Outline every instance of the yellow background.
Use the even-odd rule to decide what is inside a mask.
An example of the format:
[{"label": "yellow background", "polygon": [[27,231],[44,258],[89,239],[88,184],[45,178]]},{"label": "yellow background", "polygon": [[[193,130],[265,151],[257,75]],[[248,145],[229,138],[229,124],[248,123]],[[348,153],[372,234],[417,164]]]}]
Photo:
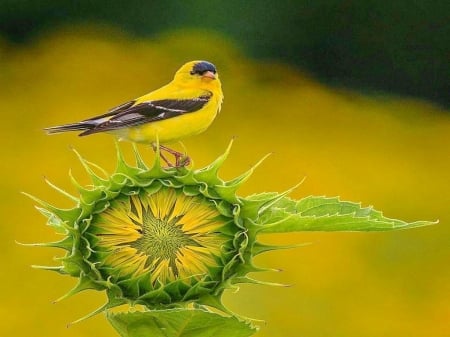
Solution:
[{"label": "yellow background", "polygon": [[[115,336],[102,314],[67,329],[66,324],[97,308],[104,302],[104,293],[86,292],[54,305],[51,301],[63,295],[77,280],[49,272],[30,269],[30,264],[53,265],[52,257],[62,254],[54,249],[21,247],[14,242],[43,242],[58,239],[44,219],[33,207],[35,203],[19,193],[25,191],[58,205],[67,207],[72,205],[46,185],[42,176],[73,193],[67,174],[70,168],[82,182],[89,183],[69,146],[75,147],[87,158],[112,171],[115,161],[113,141],[108,134],[79,138],[74,134],[46,136],[43,127],[89,118],[123,102],[143,94],[168,82],[181,64],[192,59],[207,59],[218,66],[226,98],[222,111],[209,130],[184,142],[197,168],[207,164],[223,151],[232,137],[237,136],[231,155],[222,172],[222,177],[229,179],[243,172],[268,152],[274,152],[240,191],[241,195],[266,191],[284,191],[307,176],[306,182],[291,195],[296,198],[311,195],[340,195],[342,199],[372,204],[387,216],[409,221],[441,219],[439,225],[407,231],[384,233],[305,233],[264,236],[267,243],[312,243],[302,248],[269,253],[256,259],[260,265],[283,269],[282,273],[256,275],[261,279],[291,284],[288,288],[243,286],[237,294],[226,293],[225,302],[240,314],[265,320],[257,337],[374,336],[398,337],[449,336],[449,296],[450,114],[428,103],[390,97],[371,97],[322,85],[306,75],[280,64],[257,63],[246,58],[222,37],[199,32],[174,32],[152,40],[132,40],[112,30],[89,27],[46,36],[28,46],[18,47],[0,42],[0,97],[2,158],[1,163],[1,265],[0,336]],[[142,148],[149,161],[153,156],[150,150]]]}]

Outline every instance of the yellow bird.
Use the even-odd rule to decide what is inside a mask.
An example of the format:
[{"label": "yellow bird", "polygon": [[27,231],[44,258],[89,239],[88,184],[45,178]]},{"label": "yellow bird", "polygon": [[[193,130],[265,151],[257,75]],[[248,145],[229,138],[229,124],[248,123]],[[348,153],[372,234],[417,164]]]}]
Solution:
[{"label": "yellow bird", "polygon": [[[133,142],[149,144],[156,150],[157,141],[164,144],[174,142],[189,136],[199,134],[209,127],[220,110],[223,99],[221,84],[216,68],[212,63],[205,61],[192,61],[183,65],[176,73],[173,80],[166,85],[134,100],[127,102],[109,110],[105,114],[75,123],[45,128],[48,134],[70,131],[83,131],[78,136],[84,136],[100,132],[107,132],[115,135],[120,139],[128,140]],[[175,166],[189,165],[190,160],[188,156],[164,146],[160,144],[160,149],[174,155],[176,161]],[[162,154],[162,158],[169,166],[173,166]]]}]

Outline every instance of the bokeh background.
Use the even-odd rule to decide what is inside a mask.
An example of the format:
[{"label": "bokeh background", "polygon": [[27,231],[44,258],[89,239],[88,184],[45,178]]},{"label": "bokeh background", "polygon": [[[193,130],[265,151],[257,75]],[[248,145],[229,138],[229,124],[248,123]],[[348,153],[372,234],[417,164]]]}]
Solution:
[{"label": "bokeh background", "polygon": [[306,176],[306,181],[291,196],[326,195],[373,205],[386,215],[410,221],[440,219],[440,225],[393,233],[300,233],[293,235],[272,235],[261,238],[267,243],[312,243],[294,250],[270,253],[257,259],[262,266],[281,268],[285,272],[259,275],[262,279],[292,284],[288,289],[243,285],[238,293],[226,293],[225,302],[240,314],[265,320],[257,337],[449,336],[450,252],[450,193],[449,32],[445,18],[450,6],[447,1],[245,1],[148,2],[134,1],[51,1],[1,0],[0,5],[0,58],[1,168],[0,207],[3,220],[0,233],[2,239],[0,321],[1,335],[60,336],[115,336],[102,314],[68,329],[65,325],[103,304],[105,295],[89,291],[54,305],[50,303],[75,285],[75,279],[29,268],[31,264],[51,265],[58,250],[17,246],[15,240],[23,242],[49,241],[58,239],[33,207],[34,203],[19,193],[23,190],[60,206],[71,206],[45,184],[42,176],[73,193],[67,174],[70,168],[79,180],[89,183],[69,146],[75,147],[87,158],[113,171],[115,159],[113,140],[106,134],[79,139],[75,134],[45,136],[42,127],[87,118],[166,83],[181,64],[192,59],[208,59],[218,66],[226,98],[221,113],[208,131],[184,142],[197,168],[207,164],[224,150],[232,136],[238,138],[221,176],[229,179],[244,171],[268,152],[274,152],[240,191],[241,196],[257,192],[286,190]]}]

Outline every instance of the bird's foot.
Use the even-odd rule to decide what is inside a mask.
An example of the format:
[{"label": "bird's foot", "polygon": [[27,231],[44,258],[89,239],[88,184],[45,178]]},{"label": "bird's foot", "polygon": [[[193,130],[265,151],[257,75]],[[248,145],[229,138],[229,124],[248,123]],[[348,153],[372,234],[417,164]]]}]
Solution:
[{"label": "bird's foot", "polygon": [[176,157],[176,167],[183,167],[188,166],[191,162],[191,161],[190,157],[184,154],[181,155],[183,156]]}]

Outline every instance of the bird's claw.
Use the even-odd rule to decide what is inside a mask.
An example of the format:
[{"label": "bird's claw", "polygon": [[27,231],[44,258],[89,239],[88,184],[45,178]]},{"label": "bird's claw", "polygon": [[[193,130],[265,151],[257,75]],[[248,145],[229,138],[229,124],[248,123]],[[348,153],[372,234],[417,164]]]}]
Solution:
[{"label": "bird's claw", "polygon": [[181,156],[177,156],[176,159],[176,166],[174,167],[183,167],[188,166],[191,162],[191,161],[190,157],[184,154]]}]

